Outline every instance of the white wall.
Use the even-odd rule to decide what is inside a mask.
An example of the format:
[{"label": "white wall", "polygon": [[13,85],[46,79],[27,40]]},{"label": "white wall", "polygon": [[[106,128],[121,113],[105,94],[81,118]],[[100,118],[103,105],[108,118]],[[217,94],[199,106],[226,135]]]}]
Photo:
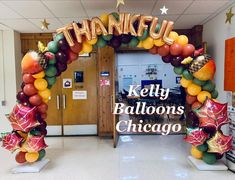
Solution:
[{"label": "white wall", "polygon": [[146,74],[146,69],[147,69],[149,65],[156,65],[157,69],[157,73],[156,78],[152,78],[155,79],[162,80],[162,84],[163,88],[173,88],[180,85],[176,83],[176,75],[173,70],[173,66],[169,64],[164,63],[159,55],[154,55],[147,53],[118,53],[117,56],[118,71],[119,89],[119,93],[123,88],[123,78],[126,77],[131,77],[133,80],[132,84],[135,85],[141,85],[141,80],[153,80],[147,75]]},{"label": "white wall", "polygon": [[[1,68],[0,69],[0,102],[0,132],[4,132],[11,131],[12,129],[9,122],[5,116],[5,114],[9,114],[16,103],[16,98],[15,98],[17,90],[16,80],[17,81],[21,80],[18,78],[20,74],[19,70],[20,64],[21,54],[20,37],[19,33],[15,32],[12,30],[3,30],[5,31],[0,31],[0,64]],[[7,105],[2,105],[1,101],[5,101]],[[16,68],[17,70],[17,75],[16,72]]]},{"label": "white wall", "polygon": [[[225,24],[226,14],[229,8],[227,8],[227,9],[219,14],[214,18],[205,24],[204,23],[203,36],[203,41],[206,41],[208,44],[208,53],[212,55],[212,56],[215,60],[217,69],[215,79],[216,85],[219,92],[219,101],[224,102],[228,101],[227,100],[227,95],[225,91],[224,90],[224,60],[225,44],[225,40],[229,38],[235,37],[235,17],[232,18],[232,24]],[[233,12],[235,12],[235,8],[233,8]],[[235,2],[234,4],[231,6],[235,6]]]}]

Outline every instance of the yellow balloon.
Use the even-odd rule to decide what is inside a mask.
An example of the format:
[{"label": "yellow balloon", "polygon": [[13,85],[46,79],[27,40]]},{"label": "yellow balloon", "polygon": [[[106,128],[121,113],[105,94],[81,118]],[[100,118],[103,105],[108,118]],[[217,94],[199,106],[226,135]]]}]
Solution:
[{"label": "yellow balloon", "polygon": [[107,13],[106,15],[105,13],[100,15],[100,19],[106,28],[107,27],[108,27],[109,18]]},{"label": "yellow balloon", "polygon": [[93,39],[89,41],[86,42],[91,45],[92,45],[96,44],[97,40],[97,38],[96,38],[94,39]]},{"label": "yellow balloon", "polygon": [[45,73],[46,72],[42,71],[36,74],[32,75],[35,79],[37,79],[45,77]]},{"label": "yellow balloon", "polygon": [[191,150],[191,154],[194,158],[199,159],[201,159],[203,155],[203,152],[199,151],[195,146],[192,146]]},{"label": "yellow balloon", "polygon": [[211,99],[211,93],[210,93],[206,91],[201,91],[197,96],[197,100],[202,103],[208,98]]},{"label": "yellow balloon", "polygon": [[188,44],[188,37],[184,35],[180,35],[179,37],[178,35],[178,38],[176,42],[179,44],[183,46],[187,44]]},{"label": "yellow balloon", "polygon": [[49,98],[47,99],[42,99],[43,102],[47,104],[49,100]]},{"label": "yellow balloon", "polygon": [[189,85],[187,89],[188,94],[192,96],[197,96],[201,91],[201,86],[197,85],[193,83]]},{"label": "yellow balloon", "polygon": [[84,53],[88,53],[92,52],[92,45],[86,42],[85,41],[82,45],[82,50]]},{"label": "yellow balloon", "polygon": [[161,39],[157,39],[155,40],[154,41],[154,45],[158,47],[162,46],[166,43]]},{"label": "yellow balloon", "polygon": [[38,93],[42,98],[43,99],[49,99],[50,95],[51,97],[51,92],[48,88],[44,89],[46,90],[40,91]]},{"label": "yellow balloon", "polygon": [[30,163],[32,163],[38,160],[39,156],[39,153],[37,152],[29,152],[31,153],[26,153],[25,156],[26,161]]},{"label": "yellow balloon", "polygon": [[147,37],[143,42],[143,44],[142,44],[145,49],[151,49],[154,45],[154,41],[151,37]]},{"label": "yellow balloon", "polygon": [[84,52],[82,51],[80,51],[79,54],[80,55],[84,54]]},{"label": "yellow balloon", "polygon": [[169,35],[169,38],[174,40],[175,43],[177,41],[179,36],[177,32],[173,31],[171,31]]},{"label": "yellow balloon", "polygon": [[143,41],[139,41],[138,45],[137,46],[138,48],[142,48],[143,46]]},{"label": "yellow balloon", "polygon": [[34,82],[34,86],[37,90],[42,91],[46,89],[48,85],[47,81],[44,79],[38,78],[40,79],[36,79]]},{"label": "yellow balloon", "polygon": [[182,77],[180,81],[181,87],[182,85],[185,89],[186,88],[191,84],[192,84],[192,80],[188,80],[183,77]]}]

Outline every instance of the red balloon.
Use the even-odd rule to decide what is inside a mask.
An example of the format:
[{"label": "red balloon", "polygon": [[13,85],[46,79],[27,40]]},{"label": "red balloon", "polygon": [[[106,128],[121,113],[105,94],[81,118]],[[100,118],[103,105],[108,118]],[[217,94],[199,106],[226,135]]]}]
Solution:
[{"label": "red balloon", "polygon": [[42,100],[41,95],[40,97],[37,93],[36,95],[31,96],[29,99],[30,104],[34,106],[39,106],[42,102]]},{"label": "red balloon", "polygon": [[187,57],[193,55],[195,50],[195,48],[192,44],[188,44],[183,47],[182,55],[183,57]]},{"label": "red balloon", "polygon": [[37,90],[34,86],[33,84],[26,84],[23,89],[23,91],[27,96],[31,96],[37,94]]},{"label": "red balloon", "polygon": [[69,58],[67,59],[70,59],[66,62],[68,63],[68,61],[73,61],[78,59],[78,54],[73,52],[74,51],[69,50],[68,54]]},{"label": "red balloon", "polygon": [[73,52],[75,53],[79,53],[82,49],[82,44],[77,42],[74,42],[75,45],[71,47],[70,47]]},{"label": "red balloon", "polygon": [[168,55],[170,51],[170,47],[166,44],[164,44],[164,45],[158,48],[158,54],[161,56],[167,56]]},{"label": "red balloon", "polygon": [[174,44],[170,46],[170,51],[171,55],[176,56],[180,55],[181,54],[183,49],[182,45],[178,44],[179,43],[174,43]]},{"label": "red balloon", "polygon": [[153,46],[150,50],[149,48],[149,53],[154,54],[154,55],[158,53],[158,47],[157,46]]},{"label": "red balloon", "polygon": [[37,108],[38,112],[42,113],[46,113],[48,109],[48,105],[45,103],[41,103]]},{"label": "red balloon", "polygon": [[20,150],[20,152],[16,154],[15,158],[16,162],[21,164],[26,162],[25,156],[26,152],[21,152]]},{"label": "red balloon", "polygon": [[47,117],[47,113],[42,113],[41,116],[42,119],[46,119]]},{"label": "red balloon", "polygon": [[35,79],[33,78],[32,74],[24,74],[23,77],[23,82],[26,84],[30,84],[34,83]]}]

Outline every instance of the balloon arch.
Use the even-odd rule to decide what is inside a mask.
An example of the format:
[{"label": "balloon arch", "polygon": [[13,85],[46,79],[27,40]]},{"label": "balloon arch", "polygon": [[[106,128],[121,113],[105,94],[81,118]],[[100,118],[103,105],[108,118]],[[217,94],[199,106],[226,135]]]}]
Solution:
[{"label": "balloon arch", "polygon": [[188,38],[184,35],[179,35],[173,31],[174,22],[170,21],[164,20],[160,24],[157,17],[138,15],[139,14],[131,15],[127,13],[113,13],[109,14],[102,14],[99,18],[95,17],[90,20],[83,20],[82,24],[74,22],[64,27],[57,30],[57,34],[52,41],[48,43],[47,47],[39,42],[38,47],[38,51],[29,51],[23,58],[21,63],[23,82],[21,87],[22,89],[17,95],[17,103],[8,117],[13,129],[12,133],[6,133],[3,137],[3,147],[11,151],[17,151],[16,160],[19,163],[32,163],[40,160],[44,157],[46,153],[45,149],[47,146],[44,139],[47,133],[47,124],[45,120],[47,116],[48,102],[51,95],[50,89],[56,82],[56,78],[67,69],[67,65],[78,59],[78,54],[90,53],[93,48],[102,48],[106,46],[110,46],[116,49],[122,46],[143,48],[148,50],[152,54],[159,54],[162,58],[163,62],[170,63],[174,66],[174,72],[182,77],[180,83],[185,89],[187,95],[186,100],[192,110],[188,115],[192,122],[192,126],[187,129],[186,141],[192,144],[191,154],[196,158],[203,159],[207,164],[212,164],[226,152],[231,149],[231,143],[232,137],[223,135],[220,129],[222,125],[228,123],[227,112],[227,104],[222,104],[216,101],[218,95],[213,79],[216,68],[214,60],[208,55],[203,53],[203,49],[196,50],[194,45],[188,43]]}]

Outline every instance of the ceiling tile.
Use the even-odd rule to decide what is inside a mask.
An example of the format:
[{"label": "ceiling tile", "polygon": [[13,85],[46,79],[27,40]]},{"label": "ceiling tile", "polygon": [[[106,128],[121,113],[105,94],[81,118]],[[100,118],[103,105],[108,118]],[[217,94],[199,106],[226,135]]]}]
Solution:
[{"label": "ceiling tile", "polygon": [[184,12],[184,10],[194,1],[190,0],[166,0],[168,1],[164,0],[158,0],[153,10],[152,14],[155,15],[160,15],[161,13],[160,8],[163,8],[161,7],[166,6],[166,8],[168,8],[167,14],[172,15],[176,14],[180,14]]},{"label": "ceiling tile", "polygon": [[216,12],[217,10],[221,8],[229,2],[229,0],[202,0],[204,1],[200,0],[196,0],[198,1],[194,1],[191,5],[184,13],[185,14],[207,14]]},{"label": "ceiling tile", "polygon": [[21,18],[23,17],[19,15],[15,12],[9,8],[5,5],[0,2],[0,19],[12,19]]},{"label": "ceiling tile", "polygon": [[48,18],[53,17],[53,14],[49,12],[49,10],[39,1],[1,1],[10,8],[17,12],[19,14],[26,18]]},{"label": "ceiling tile", "polygon": [[159,18],[159,22],[163,21],[164,20],[172,21],[176,21],[176,19],[180,16],[178,15],[158,15],[157,17]]},{"label": "ceiling tile", "polygon": [[84,10],[80,1],[43,1],[44,4],[54,13],[56,17],[83,17],[87,16]]},{"label": "ceiling tile", "polygon": [[76,22],[82,22],[83,19],[87,19],[87,17],[82,18],[82,17],[78,18],[59,18],[59,19],[63,24],[64,25],[71,24],[69,23]]},{"label": "ceiling tile", "polygon": [[8,19],[2,20],[4,19],[0,20],[0,24],[1,23],[15,30],[23,33],[25,32],[29,33],[32,32],[30,33],[36,32],[40,32],[40,28],[38,28],[30,22],[24,19]]},{"label": "ceiling tile", "polygon": [[148,1],[141,0],[135,1],[137,0],[128,0],[130,1],[125,1],[125,5],[124,6],[120,6],[120,11],[123,12],[127,12],[132,14],[136,13],[140,14],[151,15],[151,13],[155,3],[155,0],[146,0]]},{"label": "ceiling tile", "polygon": [[205,19],[210,15],[208,14],[203,14],[199,15],[184,15],[180,16],[180,18],[176,21],[174,26],[176,30],[177,29],[187,29],[191,28],[195,25],[200,25],[203,21]]},{"label": "ceiling tile", "polygon": [[93,0],[83,0],[81,1],[89,17],[99,16],[103,13],[108,13],[115,12],[116,10],[116,1],[114,0],[105,0],[101,1]]},{"label": "ceiling tile", "polygon": [[[63,25],[58,19],[54,18],[49,18],[48,17],[47,22],[51,24],[47,27],[50,29],[46,30],[47,29],[41,31],[44,32],[55,32],[55,30],[59,28]],[[34,24],[40,28],[41,28],[42,24],[41,25],[41,21],[43,21],[43,19],[27,19],[30,21]]]}]

